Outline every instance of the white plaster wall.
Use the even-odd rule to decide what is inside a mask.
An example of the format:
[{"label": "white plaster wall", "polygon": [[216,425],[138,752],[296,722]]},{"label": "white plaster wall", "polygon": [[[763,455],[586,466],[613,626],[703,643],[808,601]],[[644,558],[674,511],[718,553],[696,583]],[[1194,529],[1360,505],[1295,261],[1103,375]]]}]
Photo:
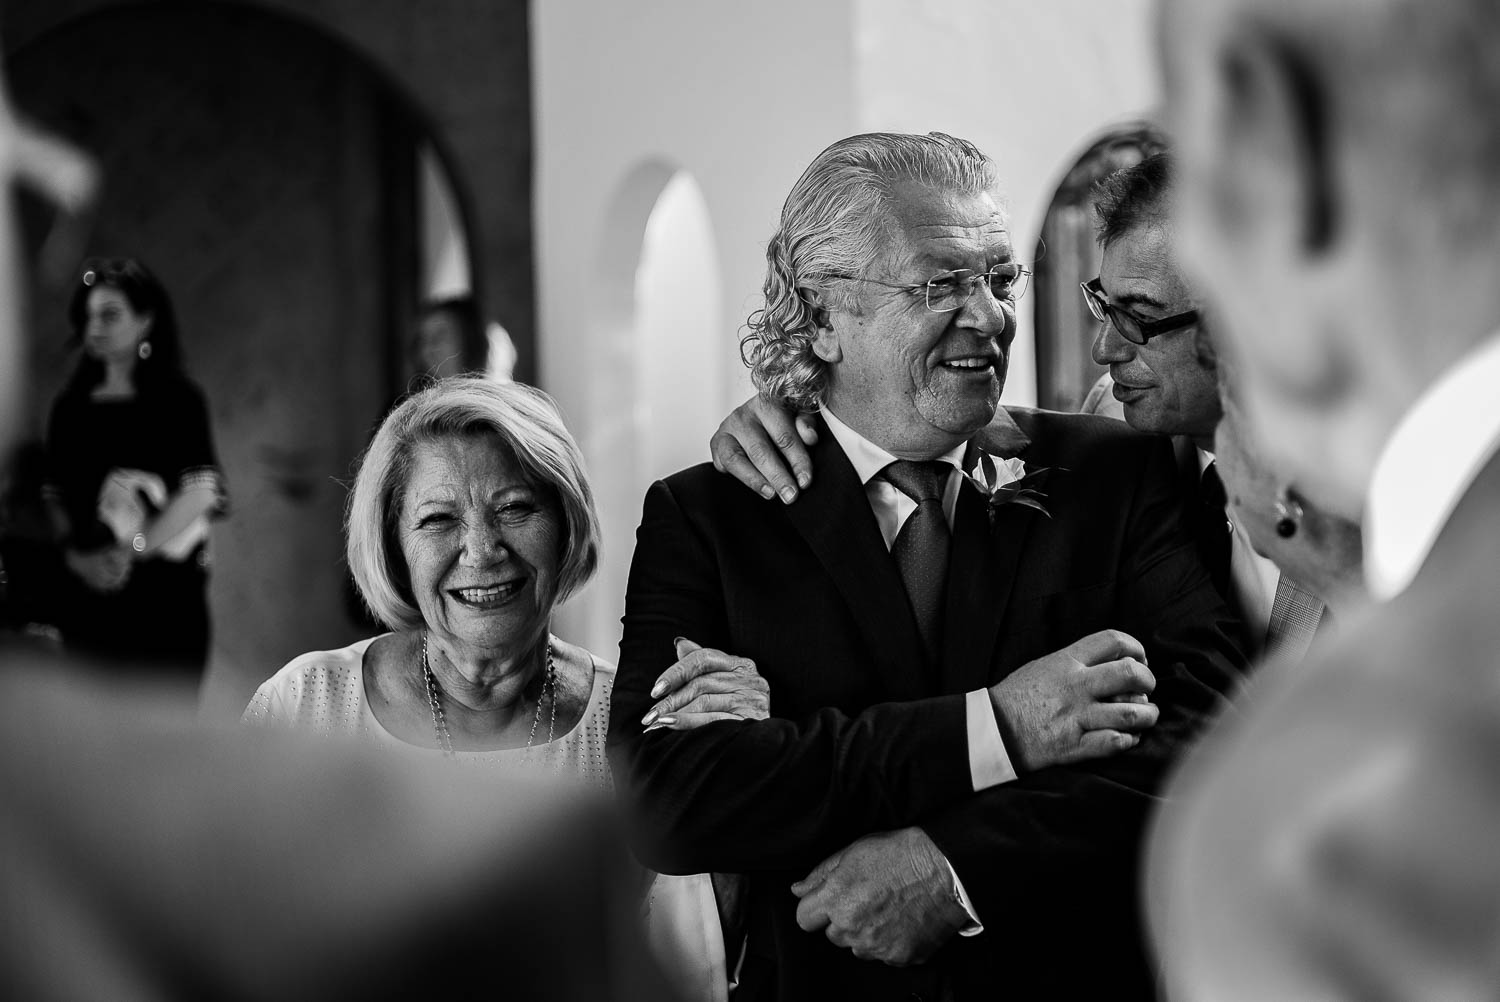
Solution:
[{"label": "white plaster wall", "polygon": [[[765,241],[772,232],[783,197],[810,158],[828,142],[855,129],[850,0],[762,0],[754,4],[717,0],[545,0],[533,5],[540,382],[559,402],[584,454],[600,498],[615,499],[641,459],[641,445],[615,433],[630,425],[632,366],[649,360],[632,355],[628,328],[599,314],[633,295],[633,276],[610,273],[629,244],[605,225],[635,229],[635,254],[652,201],[675,168],[690,171],[707,204],[722,275],[722,318],[704,337],[716,340],[721,367],[718,383],[723,412],[751,391],[737,359],[738,332],[759,288]],[[619,597],[594,586],[563,607],[556,629],[607,659],[617,657]],[[642,498],[602,504],[606,564],[618,569],[629,562]],[[711,426],[699,429],[705,459]],[[610,569],[595,585],[617,577]],[[612,204],[626,186],[625,202]]]},{"label": "white plaster wall", "polygon": [[[998,160],[1021,249],[1033,247],[1050,194],[1073,158],[1102,126],[1153,107],[1157,91],[1150,59],[1149,0],[764,0],[543,0],[532,5],[537,159],[536,220],[541,384],[558,399],[583,449],[602,504],[611,581],[630,558],[641,498],[623,499],[623,487],[647,451],[627,433],[641,366],[671,367],[673,360],[642,357],[629,322],[635,256],[652,202],[675,169],[690,170],[707,203],[722,274],[722,322],[704,334],[723,368],[715,377],[724,412],[750,391],[737,355],[738,328],[754,305],[762,276],[763,250],[786,192],[811,157],[833,140],[862,130],[943,131],[970,138]],[[563,608],[558,632],[610,659],[617,655],[619,597],[595,586]],[[1028,404],[1035,394],[1027,309],[1005,399]],[[711,426],[698,429],[705,458]]]}]

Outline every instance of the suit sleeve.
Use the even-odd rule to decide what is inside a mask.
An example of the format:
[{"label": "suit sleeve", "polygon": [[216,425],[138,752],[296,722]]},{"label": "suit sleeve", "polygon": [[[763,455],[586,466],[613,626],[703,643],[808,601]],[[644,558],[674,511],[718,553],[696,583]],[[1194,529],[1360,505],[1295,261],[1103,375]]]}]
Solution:
[{"label": "suit sleeve", "polygon": [[1117,916],[1121,907],[1134,909],[1134,882],[1143,829],[1166,771],[1220,708],[1241,680],[1245,659],[1237,646],[1238,625],[1209,580],[1181,520],[1181,498],[1174,486],[1171,452],[1163,442],[1150,442],[1125,523],[1112,624],[1141,640],[1158,685],[1152,697],[1162,711],[1158,723],[1133,751],[1080,766],[1048,768],[983,792],[923,819],[921,825],[953,864],[987,929],[1005,929],[1010,922],[1033,926],[1047,916],[1076,924],[1080,901]]},{"label": "suit sleeve", "polygon": [[635,824],[637,849],[645,864],[666,873],[784,869],[810,865],[867,832],[906,825],[926,813],[972,795],[963,695],[878,705],[852,716],[829,707],[798,720],[722,721],[684,732],[659,730],[643,735],[640,718],[654,701],[648,692],[660,673],[676,660],[673,639],[680,636],[731,652],[721,577],[708,542],[694,530],[668,485],[658,482],[648,493],[627,589],[623,639],[611,710],[610,756]]}]

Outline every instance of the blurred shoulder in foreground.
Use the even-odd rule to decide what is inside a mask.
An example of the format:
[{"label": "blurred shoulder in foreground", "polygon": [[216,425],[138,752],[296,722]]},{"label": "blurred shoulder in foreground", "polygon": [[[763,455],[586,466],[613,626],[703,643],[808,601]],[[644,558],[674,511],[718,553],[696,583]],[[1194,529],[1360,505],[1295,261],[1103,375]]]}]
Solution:
[{"label": "blurred shoulder in foreground", "polygon": [[520,779],[480,775],[281,731],[206,728],[193,721],[191,696],[182,688],[123,686],[13,640],[2,653],[7,669],[0,677],[0,914],[0,997],[36,999],[121,998],[360,999],[493,996],[590,1000],[671,998],[640,941],[637,888],[604,799],[565,795]]}]

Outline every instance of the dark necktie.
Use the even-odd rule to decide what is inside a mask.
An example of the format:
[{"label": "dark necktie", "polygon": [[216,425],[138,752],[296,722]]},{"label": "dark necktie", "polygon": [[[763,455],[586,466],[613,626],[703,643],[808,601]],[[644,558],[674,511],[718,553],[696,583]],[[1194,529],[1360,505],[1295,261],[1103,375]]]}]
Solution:
[{"label": "dark necktie", "polygon": [[931,665],[936,667],[940,657],[943,605],[949,554],[950,531],[943,512],[942,491],[950,465],[939,462],[902,461],[892,463],[882,471],[881,476],[917,503],[917,507],[900,528],[891,550],[904,585]]},{"label": "dark necktie", "polygon": [[1237,608],[1230,593],[1231,529],[1226,512],[1227,496],[1215,463],[1210,462],[1201,475],[1199,497],[1202,507],[1197,519],[1199,550],[1215,588],[1230,605]]}]

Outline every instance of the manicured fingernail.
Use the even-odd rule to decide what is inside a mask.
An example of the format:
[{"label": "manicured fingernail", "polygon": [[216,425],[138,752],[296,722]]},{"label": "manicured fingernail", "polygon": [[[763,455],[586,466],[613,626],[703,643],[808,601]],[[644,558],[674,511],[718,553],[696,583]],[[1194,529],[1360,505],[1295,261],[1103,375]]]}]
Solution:
[{"label": "manicured fingernail", "polygon": [[658,680],[651,690],[650,693],[651,698],[656,699],[660,698],[664,693],[666,689],[666,683],[662,680]]},{"label": "manicured fingernail", "polygon": [[672,716],[660,716],[656,722],[656,726],[666,727],[677,723],[677,719]]},{"label": "manicured fingernail", "polygon": [[659,716],[659,710],[653,709],[642,717],[641,723],[649,727]]},{"label": "manicured fingernail", "polygon": [[783,502],[787,504],[791,503],[796,499],[797,493],[794,488],[788,486],[780,491],[780,497]]},{"label": "manicured fingernail", "polygon": [[774,490],[768,485],[763,485],[760,491],[761,496],[768,500],[775,496]]},{"label": "manicured fingernail", "polygon": [[808,473],[804,472],[798,475],[797,480],[799,487],[804,489],[808,487],[811,481],[811,477]]},{"label": "manicured fingernail", "polygon": [[643,733],[649,733],[656,730],[665,729],[661,723],[656,723],[645,728]]}]

